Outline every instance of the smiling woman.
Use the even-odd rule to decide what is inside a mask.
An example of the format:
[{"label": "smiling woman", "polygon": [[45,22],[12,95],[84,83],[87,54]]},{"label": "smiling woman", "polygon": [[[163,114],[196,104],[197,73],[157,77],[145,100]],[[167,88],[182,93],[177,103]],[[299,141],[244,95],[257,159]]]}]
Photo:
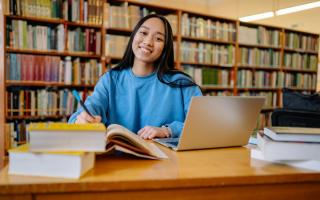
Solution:
[{"label": "smiling woman", "polygon": [[135,56],[134,60],[134,64],[132,70],[137,75],[147,75],[144,73],[150,74],[154,69],[153,64],[160,56],[162,52],[164,47],[165,35],[165,30],[163,22],[158,18],[151,18],[145,22],[138,30],[133,40],[132,47]]},{"label": "smiling woman", "polygon": [[198,96],[202,95],[200,89],[188,75],[174,68],[173,39],[171,27],[168,21],[161,15],[152,14],[141,19],[137,24],[132,33],[123,57],[118,65],[103,75],[95,87],[93,94],[87,98],[85,103],[91,113],[95,114],[94,118],[89,115],[81,108],[69,118],[69,123],[87,123],[102,122],[107,125],[114,124],[119,124],[136,133],[144,139],[148,139],[168,137],[178,137],[181,133],[190,102],[192,96]]}]

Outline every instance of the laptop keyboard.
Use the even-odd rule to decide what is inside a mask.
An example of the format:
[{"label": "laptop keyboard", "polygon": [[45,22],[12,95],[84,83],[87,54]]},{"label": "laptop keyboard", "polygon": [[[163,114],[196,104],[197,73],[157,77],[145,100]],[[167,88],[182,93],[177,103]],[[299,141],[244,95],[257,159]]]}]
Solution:
[{"label": "laptop keyboard", "polygon": [[174,146],[178,146],[178,141],[167,141],[166,143],[170,144]]}]

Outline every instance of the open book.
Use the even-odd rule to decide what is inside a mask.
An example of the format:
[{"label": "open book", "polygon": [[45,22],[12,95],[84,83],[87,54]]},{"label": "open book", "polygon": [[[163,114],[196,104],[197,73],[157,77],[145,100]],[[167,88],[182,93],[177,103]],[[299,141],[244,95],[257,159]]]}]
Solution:
[{"label": "open book", "polygon": [[134,155],[140,157],[154,159],[162,159],[167,158],[166,154],[163,153],[154,143],[148,142],[124,127],[116,124],[113,124],[109,126],[108,125],[106,137],[107,138],[106,149],[107,152],[113,149]]},{"label": "open book", "polygon": [[30,143],[30,151],[35,152],[65,151],[75,151],[98,152],[108,152],[112,150],[116,150],[120,151],[144,158],[157,159],[168,158],[155,144],[146,141],[134,133],[120,125],[115,124],[111,125],[107,128],[101,123],[93,124],[79,124],[57,123],[34,123],[29,125]]}]

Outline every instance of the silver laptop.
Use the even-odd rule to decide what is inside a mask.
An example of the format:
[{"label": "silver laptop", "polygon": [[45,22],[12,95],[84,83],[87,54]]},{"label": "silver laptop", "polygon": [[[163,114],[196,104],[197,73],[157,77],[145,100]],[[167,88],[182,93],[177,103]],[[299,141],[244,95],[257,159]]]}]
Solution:
[{"label": "silver laptop", "polygon": [[241,146],[246,145],[248,142],[249,138],[257,124],[258,117],[266,97],[260,97],[254,96],[250,97],[232,96],[227,97],[209,96],[203,96],[201,97],[193,97],[191,101],[182,132],[179,138],[154,139],[154,141],[177,151],[182,150],[202,149],[211,148]]}]

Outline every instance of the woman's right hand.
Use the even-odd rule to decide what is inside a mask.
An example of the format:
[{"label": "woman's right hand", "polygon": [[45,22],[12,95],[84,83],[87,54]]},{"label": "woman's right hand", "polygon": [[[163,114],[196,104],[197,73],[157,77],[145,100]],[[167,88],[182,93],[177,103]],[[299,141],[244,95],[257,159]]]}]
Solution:
[{"label": "woman's right hand", "polygon": [[78,115],[76,119],[75,124],[79,124],[92,123],[97,123],[101,122],[101,116],[94,116],[94,118],[92,117],[84,111],[82,112]]}]

